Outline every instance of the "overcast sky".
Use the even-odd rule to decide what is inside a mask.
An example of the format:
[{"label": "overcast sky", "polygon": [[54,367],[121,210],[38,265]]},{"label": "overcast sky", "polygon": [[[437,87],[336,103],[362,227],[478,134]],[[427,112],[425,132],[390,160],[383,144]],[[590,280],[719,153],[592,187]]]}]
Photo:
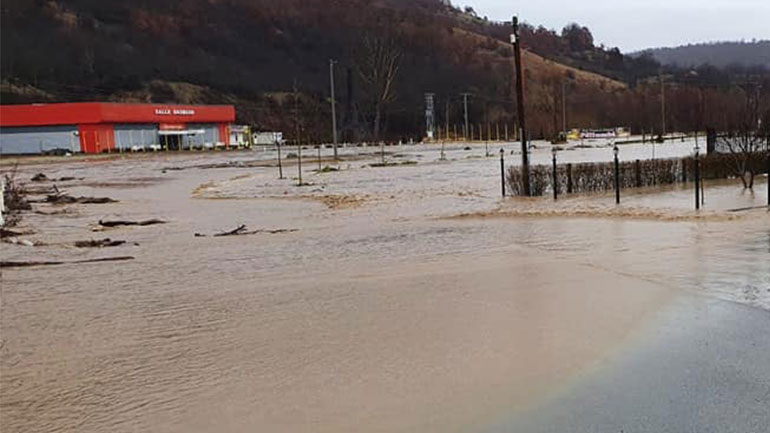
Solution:
[{"label": "overcast sky", "polygon": [[732,40],[770,39],[770,0],[453,0],[453,4],[460,6],[472,6],[480,16],[487,16],[491,19],[507,21],[517,12],[521,19],[536,26],[540,25],[560,31],[568,22],[577,22],[590,28],[597,44],[602,43],[608,46],[618,46],[625,52],[653,47],[670,46],[709,41]]}]

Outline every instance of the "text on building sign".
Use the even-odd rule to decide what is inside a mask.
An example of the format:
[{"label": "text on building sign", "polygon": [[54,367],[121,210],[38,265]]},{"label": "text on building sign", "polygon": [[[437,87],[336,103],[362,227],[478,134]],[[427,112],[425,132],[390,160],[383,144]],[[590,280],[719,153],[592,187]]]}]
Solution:
[{"label": "text on building sign", "polygon": [[190,116],[195,115],[195,111],[190,109],[155,109],[155,115],[171,115],[186,116]]}]

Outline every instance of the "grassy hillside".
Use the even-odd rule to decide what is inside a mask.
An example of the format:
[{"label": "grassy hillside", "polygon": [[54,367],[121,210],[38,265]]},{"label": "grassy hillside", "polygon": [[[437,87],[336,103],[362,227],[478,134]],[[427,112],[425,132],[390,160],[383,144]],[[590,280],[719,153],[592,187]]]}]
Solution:
[{"label": "grassy hillside", "polygon": [[[239,120],[264,129],[280,129],[292,136],[298,123],[303,136],[313,140],[329,140],[329,59],[335,59],[339,122],[344,139],[401,139],[421,137],[424,129],[424,92],[435,92],[439,124],[449,123],[461,124],[461,93],[471,93],[469,110],[472,124],[515,122],[513,51],[507,41],[511,30],[508,24],[488,22],[439,0],[148,0],[116,1],[90,0],[3,0],[1,33],[2,103],[92,100],[236,104]],[[566,27],[561,35],[525,24],[522,29],[529,124],[533,136],[552,137],[560,127],[562,95],[567,95],[568,124],[579,128],[621,125],[650,129],[655,107],[644,78],[657,72],[658,66],[647,59],[637,60],[623,56],[615,49],[595,48],[589,29],[575,25]],[[671,111],[671,124],[693,125],[692,114]],[[380,69],[392,59],[393,81],[385,84]]]}]

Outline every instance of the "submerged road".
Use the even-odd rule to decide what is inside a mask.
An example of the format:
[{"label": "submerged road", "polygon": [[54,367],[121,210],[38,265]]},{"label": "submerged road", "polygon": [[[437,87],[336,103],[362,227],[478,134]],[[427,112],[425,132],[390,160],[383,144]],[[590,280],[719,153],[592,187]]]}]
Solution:
[{"label": "submerged road", "polygon": [[571,386],[537,408],[513,416],[508,420],[483,430],[487,433],[508,432],[626,432],[684,432],[757,433],[770,431],[770,312],[724,301],[694,296],[683,296],[662,309],[636,338],[637,342],[610,359],[600,363]]}]

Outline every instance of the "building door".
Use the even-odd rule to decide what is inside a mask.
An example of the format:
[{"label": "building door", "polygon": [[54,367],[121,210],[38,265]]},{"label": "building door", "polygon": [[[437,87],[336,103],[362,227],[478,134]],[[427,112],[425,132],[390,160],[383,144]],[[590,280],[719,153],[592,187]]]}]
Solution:
[{"label": "building door", "polygon": [[164,147],[169,150],[180,150],[182,144],[181,135],[164,135],[163,142]]}]

